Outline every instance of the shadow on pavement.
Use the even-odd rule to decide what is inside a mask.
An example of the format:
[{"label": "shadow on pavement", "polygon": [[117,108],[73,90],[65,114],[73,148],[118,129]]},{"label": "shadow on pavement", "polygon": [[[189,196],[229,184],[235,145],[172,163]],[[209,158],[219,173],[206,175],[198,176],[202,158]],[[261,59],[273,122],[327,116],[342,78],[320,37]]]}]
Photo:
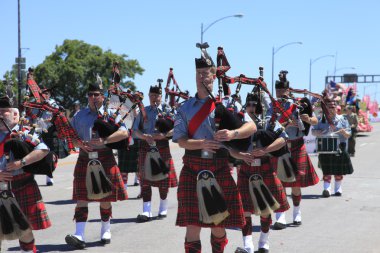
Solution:
[{"label": "shadow on pavement", "polygon": [[[111,224],[126,223],[135,223],[137,222],[137,218],[129,218],[119,219],[115,218],[117,219],[112,218],[111,220]],[[91,219],[87,221],[92,223],[96,222],[100,222],[102,220],[98,219]]]},{"label": "shadow on pavement", "polygon": [[71,199],[69,200],[65,200],[49,201],[45,202],[45,204],[58,205],[74,204],[76,204],[76,201],[75,201]]},{"label": "shadow on pavement", "polygon": [[[75,248],[69,245],[65,244],[60,244],[52,245],[54,244],[49,244],[47,245],[36,245],[38,251],[39,250],[41,252],[66,252],[76,250]],[[99,242],[86,242],[86,248],[99,247],[104,247],[104,245]],[[8,251],[20,251],[20,248],[18,247],[11,247],[13,248],[8,248]]]},{"label": "shadow on pavement", "polygon": [[305,194],[307,195],[302,195],[302,199],[320,199],[322,196],[318,194]]}]

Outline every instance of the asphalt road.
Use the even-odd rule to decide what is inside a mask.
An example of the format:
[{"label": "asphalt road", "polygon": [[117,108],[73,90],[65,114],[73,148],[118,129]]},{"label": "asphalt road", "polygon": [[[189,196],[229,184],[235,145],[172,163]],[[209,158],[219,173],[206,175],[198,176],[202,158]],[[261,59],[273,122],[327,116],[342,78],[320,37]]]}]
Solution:
[{"label": "asphalt road", "polygon": [[[321,198],[323,183],[302,190],[303,194],[301,205],[303,224],[299,227],[293,227],[290,223],[285,230],[279,231],[270,230],[270,252],[303,253],[333,253],[362,252],[371,253],[380,252],[380,141],[380,123],[375,123],[373,132],[364,134],[357,138],[357,154],[352,160],[354,167],[354,174],[345,177],[343,185],[343,197]],[[155,220],[142,224],[136,223],[136,217],[142,210],[142,200],[135,199],[139,192],[139,187],[128,186],[129,200],[113,204],[112,235],[112,243],[103,247],[99,242],[100,234],[99,206],[96,202],[89,205],[89,221],[86,228],[86,236],[87,246],[84,252],[118,252],[133,253],[160,252],[170,253],[185,252],[183,248],[185,229],[175,226],[176,210],[177,212],[176,188],[169,190],[169,210],[167,220]],[[73,219],[75,203],[71,200],[72,190],[73,171],[77,155],[72,155],[65,159],[61,160],[54,176],[55,184],[51,187],[45,187],[45,177],[37,176],[40,187],[48,212],[53,224],[51,228],[41,231],[34,232],[38,249],[42,252],[71,252],[75,250],[67,245],[64,239],[66,234],[74,232],[75,226]],[[229,241],[225,253],[233,253],[236,248],[242,245],[241,231],[229,228],[227,232]],[[183,152],[177,145],[172,144],[172,151],[178,175],[182,164],[181,159]],[[211,253],[209,229],[203,229],[201,235],[203,252]],[[2,245],[3,252],[19,252],[18,241],[4,241]],[[157,215],[159,202],[158,189],[153,190],[152,214]],[[257,248],[259,234],[259,218],[254,216],[254,243]],[[292,223],[292,209],[287,212],[287,222]],[[312,155],[312,160],[316,168],[317,162],[317,157]],[[134,183],[132,174],[129,179],[130,184]],[[318,175],[321,176],[321,172],[318,168]]]}]

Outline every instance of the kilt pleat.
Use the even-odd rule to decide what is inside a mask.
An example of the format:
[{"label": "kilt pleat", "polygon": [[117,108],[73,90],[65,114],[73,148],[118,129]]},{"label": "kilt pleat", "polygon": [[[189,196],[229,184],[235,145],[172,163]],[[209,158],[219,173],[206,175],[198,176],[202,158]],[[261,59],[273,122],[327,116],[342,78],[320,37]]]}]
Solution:
[{"label": "kilt pleat", "polygon": [[[181,171],[179,181],[179,185],[177,190],[178,208],[176,223],[177,226],[185,226],[192,225],[202,227],[243,227],[245,224],[245,220],[243,216],[243,210],[240,196],[235,182],[231,175],[228,165],[228,157],[220,159],[205,159],[195,156],[185,155],[183,158],[184,165]],[[196,189],[197,179],[197,173],[206,169],[214,173],[215,177],[223,192],[228,210],[230,214],[224,221],[217,225],[211,224],[205,224],[199,221],[199,213],[197,193]]]},{"label": "kilt pleat", "polygon": [[295,182],[284,182],[282,183],[284,187],[306,187],[311,186],[317,184],[319,180],[318,176],[310,159],[307,153],[305,144],[304,143],[303,138],[292,140],[288,140],[291,146],[289,148],[292,158],[297,165],[299,173],[297,174]]},{"label": "kilt pleat", "polygon": [[[12,190],[19,205],[21,209],[24,213],[28,219],[33,230],[38,230],[45,229],[51,226],[51,223],[48,215],[38,186],[34,178],[32,181],[22,186],[17,188],[13,188]],[[18,180],[22,180],[26,177],[32,176],[28,173],[24,173],[14,177],[13,182],[15,182]]]},{"label": "kilt pleat", "polygon": [[130,173],[137,172],[138,170],[138,154],[139,148],[138,143],[136,140],[133,145],[131,145],[127,148],[118,150],[118,166],[120,170],[121,173]]},{"label": "kilt pleat", "polygon": [[285,189],[282,184],[281,180],[278,178],[273,165],[277,165],[277,158],[272,157],[269,162],[262,162],[261,166],[250,166],[245,163],[242,164],[238,174],[238,179],[237,183],[238,187],[241,197],[243,205],[244,211],[254,213],[254,207],[251,196],[249,190],[249,177],[254,174],[259,174],[263,179],[263,181],[279,204],[280,204],[280,208],[274,212],[284,212],[290,208],[287,198]]},{"label": "kilt pleat", "polygon": [[166,164],[169,168],[169,175],[166,179],[158,181],[150,181],[145,179],[145,161],[146,155],[150,148],[146,141],[141,141],[138,156],[138,161],[140,180],[141,185],[148,185],[153,187],[157,187],[168,188],[177,187],[178,183],[177,176],[175,171],[174,162],[171,155],[170,151],[169,142],[167,141],[157,141],[156,144],[159,151],[161,157]]},{"label": "kilt pleat", "polygon": [[120,172],[120,171],[117,165],[111,149],[106,148],[104,149],[95,150],[98,152],[98,159],[101,163],[104,169],[107,176],[113,185],[112,194],[105,198],[98,200],[89,200],[87,197],[86,179],[87,165],[89,161],[88,154],[83,151],[80,152],[75,168],[74,172],[73,191],[73,200],[80,200],[94,202],[115,202],[119,200],[125,200],[128,198]]}]

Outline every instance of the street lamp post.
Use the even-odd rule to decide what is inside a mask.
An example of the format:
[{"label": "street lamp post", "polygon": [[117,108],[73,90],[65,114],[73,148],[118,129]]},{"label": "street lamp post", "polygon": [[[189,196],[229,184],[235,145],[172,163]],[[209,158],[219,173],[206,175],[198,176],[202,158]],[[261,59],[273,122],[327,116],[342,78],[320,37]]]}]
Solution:
[{"label": "street lamp post", "polygon": [[333,57],[333,58],[336,56],[332,55],[325,55],[321,56],[315,59],[314,60],[310,59],[309,72],[309,91],[311,91],[311,78],[312,68],[312,64],[319,60],[323,58],[329,57]]},{"label": "street lamp post", "polygon": [[220,21],[225,19],[234,17],[238,18],[242,18],[243,16],[243,14],[233,14],[235,15],[231,15],[220,18],[211,23],[204,29],[204,26],[202,22],[201,25],[201,43],[203,43],[203,35],[211,26]]},{"label": "street lamp post", "polygon": [[335,69],[334,72],[334,76],[337,74],[335,73],[341,70],[344,70],[349,69],[354,70],[357,68],[353,67],[343,67],[341,68]]},{"label": "street lamp post", "polygon": [[302,45],[302,42],[292,42],[285,44],[276,49],[275,48],[273,45],[272,50],[272,95],[274,92],[274,55],[281,49],[287,46],[293,45],[294,44],[298,44]]},{"label": "street lamp post", "polygon": [[18,0],[18,59],[17,63],[18,75],[18,105],[22,104],[21,103],[21,92],[22,86],[21,67],[21,24],[20,5],[20,0]]}]

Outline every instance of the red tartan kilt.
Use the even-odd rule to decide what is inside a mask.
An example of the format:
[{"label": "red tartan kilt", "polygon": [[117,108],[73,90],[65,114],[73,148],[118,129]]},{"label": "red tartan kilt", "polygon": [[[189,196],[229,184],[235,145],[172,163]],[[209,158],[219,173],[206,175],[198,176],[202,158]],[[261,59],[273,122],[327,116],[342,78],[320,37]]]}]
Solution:
[{"label": "red tartan kilt", "polygon": [[[184,155],[183,160],[184,166],[181,171],[179,180],[179,184],[177,192],[178,205],[178,209],[176,223],[177,226],[187,226],[192,225],[202,227],[243,227],[245,224],[245,220],[243,216],[243,210],[240,196],[235,182],[230,173],[230,167],[228,167],[228,157],[221,159],[204,159],[194,156]],[[206,169],[212,171],[223,192],[230,215],[221,223],[216,226],[213,224],[205,224],[199,221],[198,201],[196,187],[197,180],[196,178],[198,172]]]},{"label": "red tartan kilt", "polygon": [[168,178],[158,181],[150,181],[145,179],[145,168],[144,170],[146,154],[149,150],[150,146],[148,145],[146,141],[141,141],[140,143],[138,163],[139,168],[140,182],[143,185],[148,185],[153,187],[157,187],[168,188],[177,187],[178,183],[177,176],[175,170],[174,163],[171,155],[168,141],[157,141],[156,144],[159,151],[160,155],[164,162],[168,165],[170,170]]},{"label": "red tartan kilt", "polygon": [[115,202],[119,200],[125,200],[128,198],[120,172],[119,168],[117,167],[116,162],[111,149],[106,148],[104,149],[97,150],[99,158],[98,159],[101,163],[104,169],[107,176],[110,180],[114,186],[111,195],[107,197],[100,200],[89,200],[87,197],[86,178],[87,166],[89,161],[88,154],[83,151],[80,152],[75,168],[74,172],[73,193],[73,200],[78,200],[96,202]]},{"label": "red tartan kilt", "polygon": [[292,158],[297,165],[299,171],[303,172],[303,175],[299,173],[296,177],[296,181],[290,183],[284,182],[282,183],[284,187],[306,187],[311,186],[317,184],[319,180],[318,176],[310,159],[307,153],[305,144],[303,142],[303,137],[295,140],[288,140],[292,145],[289,149],[291,153]]},{"label": "red tartan kilt", "polygon": [[[33,230],[38,230],[45,229],[51,226],[51,223],[48,215],[38,186],[34,178],[33,181],[17,189],[13,188],[12,190],[21,209],[27,217],[30,224]],[[31,175],[29,173],[25,173],[14,177],[13,181],[22,180]]]},{"label": "red tartan kilt", "polygon": [[[277,158],[271,158],[271,163],[262,163],[262,165],[257,167],[255,166],[250,166],[245,163],[242,164],[239,171],[237,184],[242,199],[244,211],[254,213],[254,207],[251,196],[249,190],[249,177],[254,174],[259,174],[263,179],[263,181],[279,204],[280,204],[280,208],[274,212],[284,212],[290,208],[287,198],[285,189],[273,168],[273,165],[277,164]],[[272,163],[272,168],[270,167]]]}]

